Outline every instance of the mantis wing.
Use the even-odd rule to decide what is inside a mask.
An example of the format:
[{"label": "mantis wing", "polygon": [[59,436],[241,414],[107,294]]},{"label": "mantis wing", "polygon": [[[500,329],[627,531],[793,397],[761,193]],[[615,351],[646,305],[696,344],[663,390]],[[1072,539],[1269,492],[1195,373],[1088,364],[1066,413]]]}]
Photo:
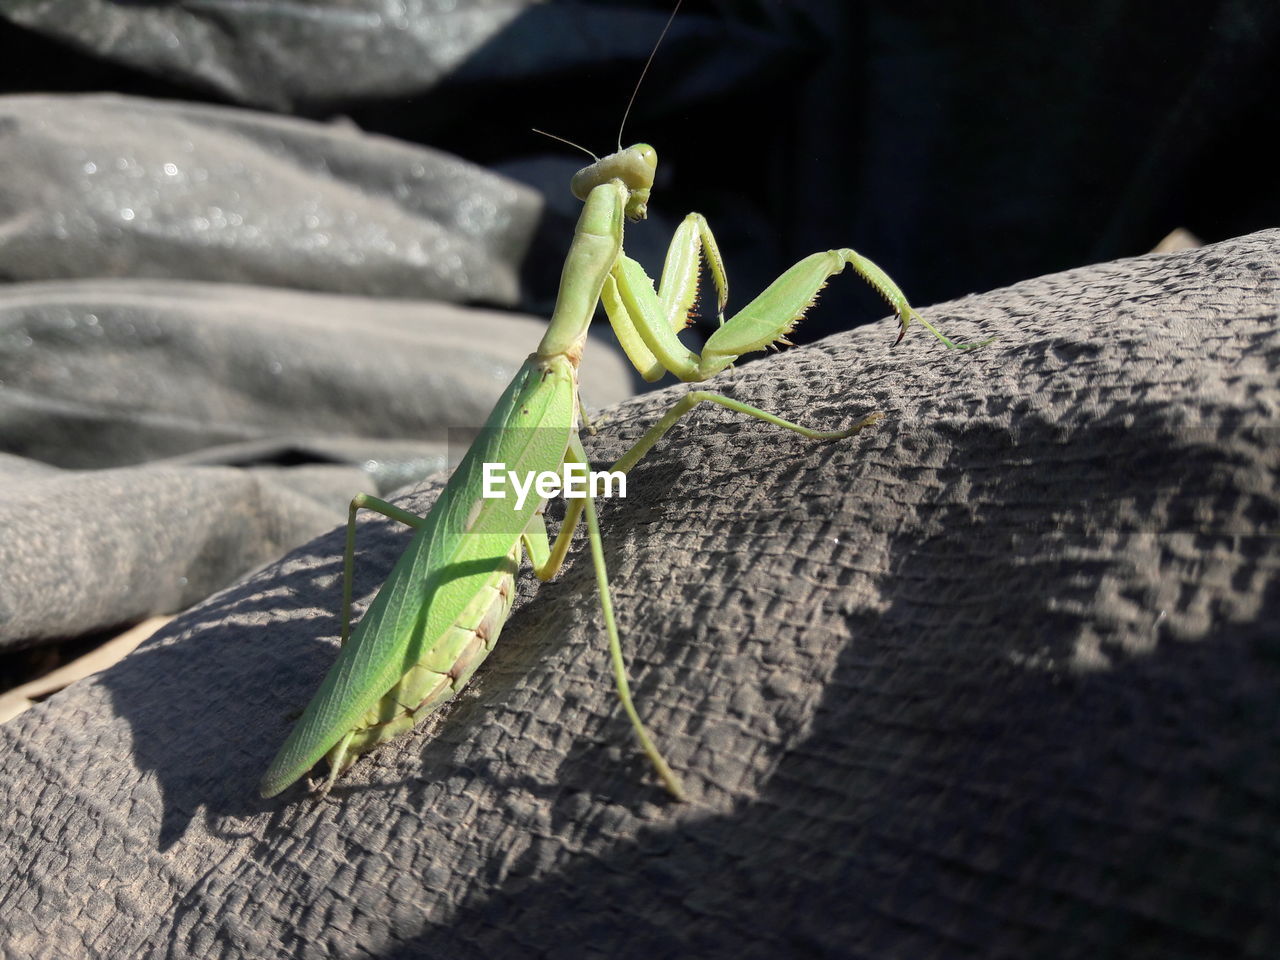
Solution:
[{"label": "mantis wing", "polygon": [[428,658],[450,661],[458,652],[439,648],[463,610],[509,559],[520,535],[543,502],[531,495],[517,511],[514,496],[482,497],[483,464],[498,463],[522,476],[559,468],[576,424],[576,370],[568,360],[557,358],[527,361],[495,406],[479,438],[473,444],[348,641],[260,783],[262,796],[274,796],[299,778],[324,756],[411,667]]}]

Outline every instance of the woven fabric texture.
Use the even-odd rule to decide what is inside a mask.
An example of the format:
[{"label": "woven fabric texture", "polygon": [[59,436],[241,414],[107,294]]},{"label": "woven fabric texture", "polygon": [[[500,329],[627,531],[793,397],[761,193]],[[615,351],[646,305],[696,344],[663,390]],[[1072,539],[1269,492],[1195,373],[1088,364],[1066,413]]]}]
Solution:
[{"label": "woven fabric texture", "polygon": [[[1280,230],[1200,249],[1084,267],[924,311],[957,338],[997,337],[976,353],[948,353],[917,328],[895,349],[889,320],[739,368],[715,379],[715,389],[812,425],[843,426],[878,408],[886,419],[853,439],[820,445],[710,406],[691,415],[631,474],[628,498],[602,506],[606,550],[638,708],[693,797],[673,804],[654,782],[615,703],[589,559],[579,543],[560,577],[535,591],[527,575],[499,646],[465,693],[438,719],[361,761],[323,802],[298,789],[265,802],[255,784],[334,656],[342,532],[329,533],[180,618],[125,661],[0,727],[0,952],[14,956],[717,957],[1273,957],[1280,953],[1280,650],[1276,539]],[[587,447],[601,463],[620,453],[684,388],[677,387],[612,407]],[[357,594],[366,602],[408,539],[403,528],[375,517],[360,528]],[[425,510],[440,485],[433,482],[403,502]]]}]

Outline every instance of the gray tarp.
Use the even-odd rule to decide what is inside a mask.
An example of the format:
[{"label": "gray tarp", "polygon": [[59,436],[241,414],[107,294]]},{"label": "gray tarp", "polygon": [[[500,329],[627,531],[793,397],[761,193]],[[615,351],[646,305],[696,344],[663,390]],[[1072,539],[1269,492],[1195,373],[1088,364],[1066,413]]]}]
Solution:
[{"label": "gray tarp", "polygon": [[24,0],[4,14],[17,23],[57,38],[101,58],[116,61],[170,79],[178,79],[245,104],[284,111],[306,104],[348,102],[377,97],[403,97],[430,87],[460,67],[514,19],[541,0],[379,0],[310,0],[300,3],[277,0],[249,3],[200,0],[196,2],[123,4],[107,0]]},{"label": "gray tarp", "polygon": [[[560,577],[533,595],[527,579],[499,648],[447,716],[362,761],[327,800],[313,805],[298,789],[270,802],[255,798],[256,782],[333,657],[341,539],[336,529],[179,619],[125,661],[0,727],[0,914],[9,955],[572,957],[1275,957],[1280,950],[1280,667],[1276,444],[1280,230],[1184,253],[1137,258],[1050,276],[928,310],[953,335],[999,337],[976,354],[947,353],[918,328],[895,350],[887,321],[724,374],[716,388],[817,425],[846,424],[878,407],[886,420],[852,440],[816,445],[714,407],[698,411],[633,472],[629,498],[603,508],[606,548],[640,710],[695,799],[676,806],[654,784],[615,705],[589,565],[579,546]],[[601,461],[619,453],[683,387],[616,406],[588,447]],[[406,541],[404,529],[374,518],[361,529],[358,593],[366,600]],[[425,509],[435,485],[405,500]]]},{"label": "gray tarp", "polygon": [[30,96],[0,97],[0,155],[6,175],[0,181],[0,277],[12,280],[44,280],[68,277],[143,277],[253,283],[355,294],[514,305],[518,292],[518,271],[542,205],[536,191],[436,150],[364,133],[348,124],[322,124],[229,108],[113,96]]}]

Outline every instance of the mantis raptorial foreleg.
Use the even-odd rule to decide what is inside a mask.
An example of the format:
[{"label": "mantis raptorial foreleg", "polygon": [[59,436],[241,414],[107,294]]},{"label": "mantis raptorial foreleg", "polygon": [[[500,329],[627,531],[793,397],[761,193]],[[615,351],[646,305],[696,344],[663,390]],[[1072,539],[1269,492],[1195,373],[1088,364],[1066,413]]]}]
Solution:
[{"label": "mantis raptorial foreleg", "polygon": [[[639,265],[623,256],[606,279],[600,296],[615,333],[628,357],[647,382],[659,381],[681,353],[688,353],[674,336],[687,326],[697,298],[698,284],[704,260],[717,292],[717,314],[720,325],[724,325],[723,313],[728,297],[727,277],[716,241],[705,218],[699,213],[689,213],[677,229],[668,248],[657,293],[653,292],[653,284]],[[620,265],[625,259],[644,280],[647,290],[637,291],[620,272]],[[664,334],[656,335],[644,326],[662,326]],[[643,308],[636,300],[644,297]],[[656,350],[652,343],[657,336]]]},{"label": "mantis raptorial foreleg", "polygon": [[[688,382],[703,381],[724,369],[742,354],[759,351],[778,343],[790,344],[786,337],[816,300],[828,280],[850,266],[892,307],[899,320],[899,341],[912,320],[916,318],[950,348],[967,349],[982,344],[960,345],[947,338],[912,308],[902,291],[876,263],[846,247],[813,254],[792,266],[728,321],[722,317],[728,294],[727,276],[714,237],[704,217],[691,213],[677,230],[670,245],[657,291],[641,264],[621,254],[604,285],[601,298],[625,351],[646,380],[657,380],[667,371]],[[689,311],[696,299],[698,281],[704,259],[716,287],[720,325],[698,354],[684,345],[676,335],[687,323]]]}]

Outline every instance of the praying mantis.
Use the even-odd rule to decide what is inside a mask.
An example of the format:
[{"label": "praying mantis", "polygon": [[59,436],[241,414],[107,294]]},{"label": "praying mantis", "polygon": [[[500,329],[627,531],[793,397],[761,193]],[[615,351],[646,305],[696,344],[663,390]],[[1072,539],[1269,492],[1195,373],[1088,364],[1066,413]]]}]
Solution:
[{"label": "praying mantis", "polygon": [[[688,794],[642,723],[631,695],[612,603],[597,514],[592,493],[571,500],[553,543],[543,520],[545,497],[484,496],[485,464],[501,464],[514,475],[542,474],[589,462],[578,432],[582,411],[577,378],[589,326],[600,303],[631,364],[651,383],[669,372],[687,383],[706,381],[744,355],[783,342],[829,278],[850,266],[891,306],[899,321],[898,341],[915,318],[948,348],[970,347],[952,342],[913,309],[900,289],[876,264],[847,247],[814,254],[798,262],[726,322],[728,282],[715,238],[704,216],[690,212],[671,240],[657,289],[640,264],[623,253],[624,222],[644,220],[658,163],[655,148],[641,142],[597,160],[574,175],[570,189],[584,203],[564,266],[556,304],[546,333],[497,402],[484,427],[425,518],[372,496],[358,495],[350,503],[344,557],[340,654],[260,782],[263,797],[279,794],[324,758],[331,768],[322,793],[360,756],[413,727],[459,691],[495,645],[513,601],[515,578],[524,557],[544,582],[563,566],[575,529],[584,518],[617,695],[642,750],[670,795],[684,801]],[[370,509],[415,529],[412,539],[353,633],[350,628],[356,523],[359,509]],[[719,393],[695,389],[681,397],[612,468],[626,475],[687,412],[703,403],[713,403],[817,441],[849,438],[882,417],[874,411],[847,429],[823,431],[805,427]],[[715,286],[720,325],[697,354],[676,337],[687,323],[704,265]]]}]

